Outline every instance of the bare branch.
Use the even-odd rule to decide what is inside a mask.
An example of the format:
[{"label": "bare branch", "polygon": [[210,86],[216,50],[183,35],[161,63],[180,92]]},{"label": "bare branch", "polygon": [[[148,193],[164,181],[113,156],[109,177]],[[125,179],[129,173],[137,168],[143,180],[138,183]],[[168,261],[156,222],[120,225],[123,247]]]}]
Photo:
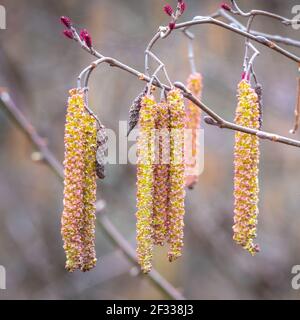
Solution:
[{"label": "bare branch", "polygon": [[175,29],[179,29],[196,25],[205,24],[213,24],[231,31],[238,34],[242,36],[253,40],[277,52],[298,63],[300,62],[300,57],[299,57],[292,53],[282,48],[270,40],[264,37],[260,36],[256,36],[243,30],[234,27],[219,20],[209,17],[197,16],[191,21],[184,22],[182,23],[176,24]]},{"label": "bare branch", "polygon": [[264,16],[272,18],[278,20],[284,24],[286,25],[290,25],[294,22],[299,22],[296,20],[292,20],[284,17],[267,11],[259,10],[252,10],[248,12],[243,12],[238,6],[235,0],[231,0],[232,3],[236,11],[232,10],[231,12],[238,15],[245,17],[252,17],[254,18],[256,16]]},{"label": "bare branch", "polygon": [[[260,36],[272,41],[284,44],[289,46],[300,47],[300,41],[286,37],[281,37],[283,36],[269,34],[257,31],[252,30],[248,33],[250,33],[256,36]],[[231,26],[240,29],[247,32],[247,28],[241,23],[236,19],[229,14],[229,13],[222,9],[221,9],[214,13],[214,14],[210,16],[214,18],[222,17],[229,21]]]},{"label": "bare branch", "polygon": [[[219,127],[243,132],[258,136],[259,138],[281,143],[297,147],[300,147],[300,141],[277,135],[277,134],[270,133],[236,125],[223,119],[211,109],[191,94],[183,84],[179,82],[174,83],[174,85],[181,89],[185,97],[191,101],[217,122]],[[141,80],[146,82],[150,82],[151,78],[129,66],[124,64],[116,59],[109,57],[105,57],[100,60],[107,63],[113,67],[117,67],[137,77]],[[170,86],[160,83],[155,79],[152,84],[158,87],[167,91],[171,90]]]}]

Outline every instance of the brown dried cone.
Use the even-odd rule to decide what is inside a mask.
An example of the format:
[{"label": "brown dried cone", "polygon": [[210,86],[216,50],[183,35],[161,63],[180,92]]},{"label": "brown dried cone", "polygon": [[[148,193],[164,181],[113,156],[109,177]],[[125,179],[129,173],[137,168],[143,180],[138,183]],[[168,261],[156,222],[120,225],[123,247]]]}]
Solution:
[{"label": "brown dried cone", "polygon": [[166,222],[168,206],[169,180],[169,171],[170,167],[169,162],[170,143],[169,130],[169,110],[166,101],[156,105],[155,111],[156,111],[155,119],[156,137],[155,143],[156,149],[154,171],[154,186],[153,201],[154,205],[153,210],[153,236],[154,244],[159,245],[163,245],[166,237]]},{"label": "brown dried cone", "polygon": [[169,205],[169,210],[167,220],[168,243],[171,245],[168,254],[169,260],[173,261],[182,255],[183,240],[184,232],[184,219],[185,209],[184,205],[185,191],[185,176],[184,153],[184,139],[185,117],[185,113],[183,97],[179,89],[173,89],[168,94],[167,100],[170,112],[170,127],[171,131],[170,136],[170,176]]},{"label": "brown dried cone", "polygon": [[257,95],[258,99],[259,111],[259,127],[260,131],[262,129],[263,121],[263,107],[262,94],[263,96],[262,85],[258,83],[257,83],[254,90]]},{"label": "brown dried cone", "polygon": [[136,225],[137,233],[137,253],[138,261],[144,273],[148,273],[152,268],[153,232],[153,223],[152,219],[153,215],[153,171],[155,135],[155,107],[156,103],[152,96],[144,96],[141,102],[141,106],[139,118],[139,133],[137,145],[137,152],[138,156],[137,165],[137,210],[136,215],[137,221]]},{"label": "brown dried cone", "polygon": [[96,163],[96,170],[97,176],[100,180],[105,178],[105,156],[108,148],[107,143],[108,139],[105,127],[102,125],[98,128],[97,133],[97,144]]},{"label": "brown dried cone", "polygon": [[137,124],[139,119],[139,114],[141,107],[141,103],[142,99],[145,95],[147,91],[147,85],[144,90],[135,98],[130,108],[129,113],[129,128],[127,133],[127,137]]},{"label": "brown dried cone", "polygon": [[[188,100],[186,107],[186,125],[185,150],[185,162],[186,166],[185,171],[185,184],[188,188],[192,189],[197,182],[199,177],[198,158],[200,150],[199,143],[199,132],[201,120],[201,111],[198,107]],[[202,77],[200,73],[195,73],[190,75],[187,82],[187,88],[191,91],[193,95],[200,99],[202,91]]]},{"label": "brown dried cone", "polygon": [[[234,208],[234,224],[233,228],[234,234],[233,239],[245,249],[253,255],[259,251],[259,246],[253,243],[256,236],[256,231],[258,211],[258,192],[259,194],[258,177],[259,149],[259,138],[254,135],[239,132],[235,132],[235,139],[234,166],[234,195],[235,199]],[[259,129],[260,124],[259,119],[260,115],[258,99],[257,95],[248,81],[242,80],[238,86],[238,104],[236,114],[235,123],[239,125],[255,129]]]}]

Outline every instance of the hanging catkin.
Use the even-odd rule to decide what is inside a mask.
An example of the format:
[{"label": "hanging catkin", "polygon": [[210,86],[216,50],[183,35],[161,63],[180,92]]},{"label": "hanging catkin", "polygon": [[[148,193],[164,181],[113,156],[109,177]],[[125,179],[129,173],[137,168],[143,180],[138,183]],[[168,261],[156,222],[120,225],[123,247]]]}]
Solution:
[{"label": "hanging catkin", "polygon": [[[259,140],[257,136],[239,132],[235,132],[235,139],[234,166],[234,195],[235,199],[234,208],[234,224],[233,228],[234,234],[234,240],[253,255],[259,251],[259,246],[253,243],[256,237],[256,233],[258,209],[258,191],[259,193],[258,178],[259,148]],[[259,120],[260,114],[257,95],[247,80],[242,80],[238,86],[238,104],[236,114],[235,123],[239,125],[255,129],[259,129],[260,124]]]},{"label": "hanging catkin", "polygon": [[168,94],[167,100],[170,112],[170,168],[169,177],[170,181],[169,200],[169,210],[167,220],[168,243],[171,245],[168,254],[169,260],[173,261],[182,255],[183,240],[184,216],[185,210],[184,205],[185,189],[184,191],[185,181],[184,148],[184,139],[185,117],[184,103],[182,93],[177,89],[173,89]]},{"label": "hanging catkin", "polygon": [[84,223],[82,231],[83,253],[82,271],[87,271],[91,269],[96,265],[95,238],[96,202],[96,190],[97,186],[96,181],[97,176],[96,173],[96,162],[97,140],[97,124],[95,118],[86,112],[83,123],[84,131],[84,164],[83,197],[84,211],[83,209]]},{"label": "hanging catkin", "polygon": [[141,107],[139,114],[139,135],[137,145],[138,160],[137,161],[137,211],[136,215],[137,221],[136,227],[137,231],[137,251],[138,261],[143,272],[147,273],[151,270],[152,264],[153,236],[153,170],[155,135],[155,106],[156,104],[153,97],[147,95],[142,98]]},{"label": "hanging catkin", "polygon": [[85,108],[83,92],[78,89],[74,89],[70,91],[67,111],[64,142],[65,142],[64,178],[64,209],[62,215],[62,234],[66,256],[66,269],[70,271],[80,270],[85,271],[89,270],[94,267],[96,262],[95,245],[95,212],[96,190],[96,122],[94,118],[86,112]]},{"label": "hanging catkin", "polygon": [[166,221],[168,208],[169,188],[169,171],[170,167],[169,162],[170,154],[169,119],[169,110],[166,102],[162,102],[156,105],[155,109],[156,113],[155,115],[156,149],[156,159],[154,167],[154,172],[153,209],[153,236],[154,244],[159,245],[163,245],[166,237]]},{"label": "hanging catkin", "polygon": [[[186,165],[185,172],[185,183],[186,187],[191,188],[197,183],[199,176],[198,168],[197,167],[198,163],[197,163],[200,150],[199,149],[199,132],[201,120],[201,110],[189,100],[186,106],[186,131],[187,133],[185,141],[185,161]],[[194,96],[200,99],[202,91],[202,77],[200,73],[195,73],[190,75],[187,82],[187,87],[191,92]]]},{"label": "hanging catkin", "polygon": [[64,208],[62,216],[62,234],[66,256],[66,270],[73,271],[82,267],[82,251],[83,245],[81,231],[83,227],[84,213],[83,197],[84,171],[84,130],[82,123],[85,116],[84,103],[83,95],[73,88],[70,92],[67,111],[64,140],[65,148],[64,173]]}]

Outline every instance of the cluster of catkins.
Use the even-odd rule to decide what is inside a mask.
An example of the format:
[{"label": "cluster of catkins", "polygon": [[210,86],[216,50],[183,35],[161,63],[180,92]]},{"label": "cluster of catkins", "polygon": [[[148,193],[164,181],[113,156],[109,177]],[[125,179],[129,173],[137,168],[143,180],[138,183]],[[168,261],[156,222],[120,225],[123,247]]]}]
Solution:
[{"label": "cluster of catkins", "polygon": [[[98,143],[102,144],[103,140],[97,139],[97,130],[99,136],[99,130],[95,118],[87,112],[85,107],[84,92],[79,89],[71,89],[68,101],[66,120],[64,141],[65,147],[64,172],[64,207],[61,220],[62,226],[61,230],[66,256],[66,269],[70,271],[80,270],[87,271],[93,268],[96,263],[95,241],[96,181],[97,175],[104,177],[103,167],[97,163],[96,158],[97,148],[101,149]],[[103,137],[103,127],[100,131]]]},{"label": "cluster of catkins", "polygon": [[171,262],[181,256],[183,244],[184,213],[185,181],[184,146],[184,132],[186,116],[183,97],[179,89],[173,89],[168,94],[166,101],[157,103],[152,95],[143,95],[139,116],[138,158],[137,167],[137,250],[138,260],[144,273],[151,271],[152,264],[153,246],[168,243],[169,247],[168,257]]}]

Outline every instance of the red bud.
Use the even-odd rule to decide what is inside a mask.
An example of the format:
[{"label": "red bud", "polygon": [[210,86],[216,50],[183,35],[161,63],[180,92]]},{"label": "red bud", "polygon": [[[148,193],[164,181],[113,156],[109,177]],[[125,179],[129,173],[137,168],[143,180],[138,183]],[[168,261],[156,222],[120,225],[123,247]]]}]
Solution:
[{"label": "red bud", "polygon": [[71,28],[72,24],[72,23],[71,19],[65,16],[61,16],[60,20],[62,24],[68,28],[68,29]]},{"label": "red bud", "polygon": [[178,4],[180,4],[180,13],[183,14],[186,9],[186,3],[183,1],[182,1]]},{"label": "red bud", "polygon": [[86,29],[82,29],[80,32],[80,38],[83,42],[85,37],[87,34],[88,36],[88,31]]},{"label": "red bud", "polygon": [[84,30],[81,30],[80,34],[80,38],[83,42],[84,41],[87,46],[87,47],[91,48],[92,46],[92,39],[90,35],[86,29],[82,29]]},{"label": "red bud", "polygon": [[226,3],[222,3],[221,6],[221,8],[227,11],[231,11],[231,7]]},{"label": "red bud", "polygon": [[172,8],[168,3],[167,5],[166,5],[163,7],[164,11],[167,15],[172,16],[173,12],[174,12]]},{"label": "red bud", "polygon": [[63,33],[66,37],[70,39],[74,39],[74,36],[73,31],[69,30],[64,30]]},{"label": "red bud", "polygon": [[175,22],[170,22],[169,25],[170,30],[173,30],[175,27],[176,26]]}]

